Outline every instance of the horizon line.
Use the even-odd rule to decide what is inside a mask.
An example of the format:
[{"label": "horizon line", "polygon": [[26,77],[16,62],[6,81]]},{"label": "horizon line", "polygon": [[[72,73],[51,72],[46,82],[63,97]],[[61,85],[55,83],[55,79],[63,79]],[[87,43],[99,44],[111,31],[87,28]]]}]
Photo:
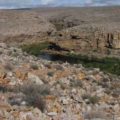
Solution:
[{"label": "horizon line", "polygon": [[120,5],[61,5],[57,6],[47,5],[37,5],[39,6],[30,5],[32,6],[28,5],[30,6],[17,7],[13,6],[9,7],[6,7],[0,6],[0,10],[8,10],[12,9],[10,10],[14,9],[12,10],[17,9],[33,9],[37,8],[35,9],[40,8],[61,8],[59,7],[63,8],[61,7],[66,8],[70,8],[68,7],[74,8],[78,8],[78,7],[82,8],[86,8],[99,7],[119,7]]}]

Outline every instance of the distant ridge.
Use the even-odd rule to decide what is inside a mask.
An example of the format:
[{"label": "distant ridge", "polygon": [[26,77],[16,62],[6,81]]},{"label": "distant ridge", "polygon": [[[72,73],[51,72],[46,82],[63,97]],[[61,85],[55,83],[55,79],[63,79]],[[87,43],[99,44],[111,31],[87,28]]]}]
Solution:
[{"label": "distant ridge", "polygon": [[[51,7],[92,7],[96,6],[94,7],[105,6],[120,6],[120,0],[104,0],[106,1],[101,0],[97,1],[99,0],[86,0],[82,1],[78,0],[69,0],[71,1],[66,0],[62,0],[58,2],[58,0],[53,0],[55,1],[47,2],[48,1],[44,2],[41,1],[37,2],[32,2],[34,3],[28,2],[29,3],[25,2],[27,3],[20,2],[22,3],[18,2],[12,2],[12,1],[8,3],[6,2],[2,2],[2,4],[0,0],[0,9],[27,9],[36,8]],[[18,0],[13,0],[16,1]]]}]

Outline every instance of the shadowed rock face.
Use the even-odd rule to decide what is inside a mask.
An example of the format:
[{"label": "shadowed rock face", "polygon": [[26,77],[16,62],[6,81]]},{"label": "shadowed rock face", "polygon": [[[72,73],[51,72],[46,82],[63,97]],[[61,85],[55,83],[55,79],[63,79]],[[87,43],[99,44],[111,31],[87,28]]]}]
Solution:
[{"label": "shadowed rock face", "polygon": [[114,49],[120,49],[120,33],[108,33],[107,35],[107,39],[108,47],[110,47]]},{"label": "shadowed rock face", "polygon": [[[101,27],[96,27],[90,26],[92,27],[85,26],[87,27],[83,26],[78,26],[80,27],[75,27],[70,29],[64,30],[59,32],[59,37],[60,35],[61,39],[66,38],[64,39],[70,40],[70,39],[79,42],[77,41],[81,42],[81,49],[82,48],[86,47],[91,46],[92,49],[102,49],[107,48],[116,49],[120,49],[120,33],[118,32],[112,31],[114,32],[107,30],[106,30]],[[82,43],[85,43],[84,46]]]},{"label": "shadowed rock face", "polygon": [[99,8],[95,7],[96,8],[45,8],[26,10],[1,10],[0,13],[1,16],[0,21],[0,40],[8,43],[11,42],[11,43],[16,42],[22,43],[27,42],[27,43],[32,42],[46,40],[51,40],[66,49],[73,50],[77,52],[87,52],[91,51],[91,52],[95,51],[104,53],[105,55],[109,50],[109,54],[119,54],[120,44],[120,7],[103,7]]}]

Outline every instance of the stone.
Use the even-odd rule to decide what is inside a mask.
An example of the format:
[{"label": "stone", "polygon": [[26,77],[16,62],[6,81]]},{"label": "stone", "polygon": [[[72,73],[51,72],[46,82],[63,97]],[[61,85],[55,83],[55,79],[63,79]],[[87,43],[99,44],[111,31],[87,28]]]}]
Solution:
[{"label": "stone", "polygon": [[14,76],[13,75],[13,73],[11,72],[7,72],[7,76],[10,77]]},{"label": "stone", "polygon": [[78,93],[76,92],[78,91],[74,88],[70,91],[74,94]]},{"label": "stone", "polygon": [[37,76],[31,73],[28,73],[28,80],[29,80],[34,83],[39,85],[43,85],[44,84],[42,80],[39,80],[41,79]]},{"label": "stone", "polygon": [[115,104],[113,108],[115,109],[113,110],[117,112],[118,111],[120,111],[120,105],[119,104]]},{"label": "stone", "polygon": [[6,43],[0,43],[0,47],[4,48],[8,48],[7,47]]},{"label": "stone", "polygon": [[61,103],[64,105],[68,105],[69,103],[69,98],[62,97],[61,99]]},{"label": "stone", "polygon": [[26,101],[22,101],[21,104],[23,106],[25,106],[27,104]]},{"label": "stone", "polygon": [[55,112],[51,112],[46,114],[49,116],[56,116],[58,114]]}]

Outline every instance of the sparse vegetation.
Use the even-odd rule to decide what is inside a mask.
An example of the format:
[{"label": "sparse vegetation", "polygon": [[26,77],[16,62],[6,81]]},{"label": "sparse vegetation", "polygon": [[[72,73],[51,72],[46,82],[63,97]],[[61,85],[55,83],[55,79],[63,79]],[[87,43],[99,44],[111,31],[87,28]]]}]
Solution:
[{"label": "sparse vegetation", "polygon": [[21,87],[21,90],[26,96],[25,100],[29,103],[27,104],[30,105],[31,107],[31,105],[38,108],[42,111],[44,111],[45,107],[45,105],[46,105],[44,100],[43,97],[44,96],[50,94],[50,90],[49,90],[48,86],[43,86],[45,85],[41,86],[37,85],[31,83],[29,84],[23,84],[25,85]]},{"label": "sparse vegetation", "polygon": [[107,58],[109,57],[98,59],[100,58],[91,57],[91,58],[87,56],[83,56],[79,54],[80,55],[72,54],[67,54],[63,55],[59,54],[60,55],[56,54],[58,55],[53,55],[53,57],[60,58],[58,59],[64,61],[68,61],[68,62],[73,64],[76,63],[80,63],[84,65],[84,67],[93,68],[93,67],[96,68],[100,68],[102,71],[118,75],[120,75],[120,59],[116,58]]},{"label": "sparse vegetation", "polygon": [[25,99],[27,102],[29,106],[37,107],[38,108],[43,112],[45,110],[46,104],[46,103],[43,98],[39,93],[35,93],[33,94],[34,93],[28,95],[28,93],[25,98]]},{"label": "sparse vegetation", "polygon": [[71,87],[76,87],[74,88],[78,87],[82,88],[83,86],[82,81],[78,80],[72,80],[71,83]]},{"label": "sparse vegetation", "polygon": [[90,98],[89,96],[89,102],[93,104],[95,104],[99,102],[99,97],[95,96],[91,96]]},{"label": "sparse vegetation", "polygon": [[[92,68],[92,67],[96,68],[100,68],[102,71],[118,75],[120,75],[120,59],[116,58],[109,57],[108,59],[108,57],[99,59],[100,58],[94,57],[90,57],[83,55],[85,56],[78,54],[77,56],[75,53],[73,54],[74,53],[70,54],[72,53],[69,53],[65,54],[47,54],[51,56],[52,60],[60,60],[64,62],[66,61],[73,64],[74,63],[80,63],[84,65],[84,67]],[[43,50],[49,47],[50,44],[48,43],[41,43],[37,44],[34,44],[22,46],[23,51],[26,51],[27,53],[32,54],[36,56],[40,55],[42,50]]]},{"label": "sparse vegetation", "polygon": [[0,92],[4,92],[2,93],[7,92],[7,88],[5,86],[1,86],[0,84]]},{"label": "sparse vegetation", "polygon": [[48,72],[47,75],[51,77],[55,76],[54,75],[54,72]]},{"label": "sparse vegetation", "polygon": [[13,66],[9,63],[6,63],[4,67],[5,67],[6,70],[11,71],[13,70]]},{"label": "sparse vegetation", "polygon": [[31,66],[30,67],[34,70],[38,70],[40,68],[35,64],[31,64]]},{"label": "sparse vegetation", "polygon": [[49,42],[43,42],[41,43],[35,43],[28,45],[23,45],[21,46],[23,51],[27,52],[27,53],[37,56],[39,56],[42,50],[47,49],[49,46],[50,45]]},{"label": "sparse vegetation", "polygon": [[94,96],[88,95],[86,94],[81,97],[85,100],[86,99],[88,99],[88,103],[94,104],[98,103],[100,98],[97,96],[96,95]]},{"label": "sparse vegetation", "polygon": [[[64,62],[67,61],[70,63],[80,63],[84,65],[84,67],[93,68],[93,67],[96,68],[100,68],[102,71],[118,75],[120,75],[120,59],[116,58],[107,58],[109,57],[99,59],[95,57],[91,57],[85,56],[79,54],[79,55],[69,53],[67,54],[47,54],[51,56],[52,60],[60,60]],[[41,51],[42,50],[48,47],[50,45],[47,43],[43,43],[39,44],[35,45],[35,44],[24,46],[22,47],[23,51],[27,51],[26,52],[37,56],[40,55]]]},{"label": "sparse vegetation", "polygon": [[95,119],[93,120],[98,119],[106,119],[106,116],[104,112],[102,111],[91,111],[89,112],[88,112],[84,114],[84,118],[88,120],[92,120]]},{"label": "sparse vegetation", "polygon": [[33,83],[27,83],[29,82],[26,83],[22,86],[20,88],[21,92],[22,92],[28,95],[28,94],[37,93],[38,93],[43,96],[50,94],[49,86],[47,85],[40,85],[42,86],[38,85],[37,85]]},{"label": "sparse vegetation", "polygon": [[82,63],[85,67],[92,67],[99,68],[104,71],[107,72],[115,74],[120,75],[120,70],[119,72],[120,68],[120,60],[116,58],[107,58],[109,57],[99,59],[94,57],[90,58],[86,56],[76,55],[68,55],[67,57],[71,59],[76,59],[77,64],[78,63]]},{"label": "sparse vegetation", "polygon": [[29,106],[37,107],[38,108],[42,111],[44,111],[46,104],[43,98],[45,98],[43,97],[50,94],[50,92],[49,87],[46,85],[42,85],[42,86],[34,84],[35,83],[27,83],[29,82],[26,83],[23,85],[16,88],[17,90],[16,91],[18,92],[22,92],[25,96],[25,100]]}]

